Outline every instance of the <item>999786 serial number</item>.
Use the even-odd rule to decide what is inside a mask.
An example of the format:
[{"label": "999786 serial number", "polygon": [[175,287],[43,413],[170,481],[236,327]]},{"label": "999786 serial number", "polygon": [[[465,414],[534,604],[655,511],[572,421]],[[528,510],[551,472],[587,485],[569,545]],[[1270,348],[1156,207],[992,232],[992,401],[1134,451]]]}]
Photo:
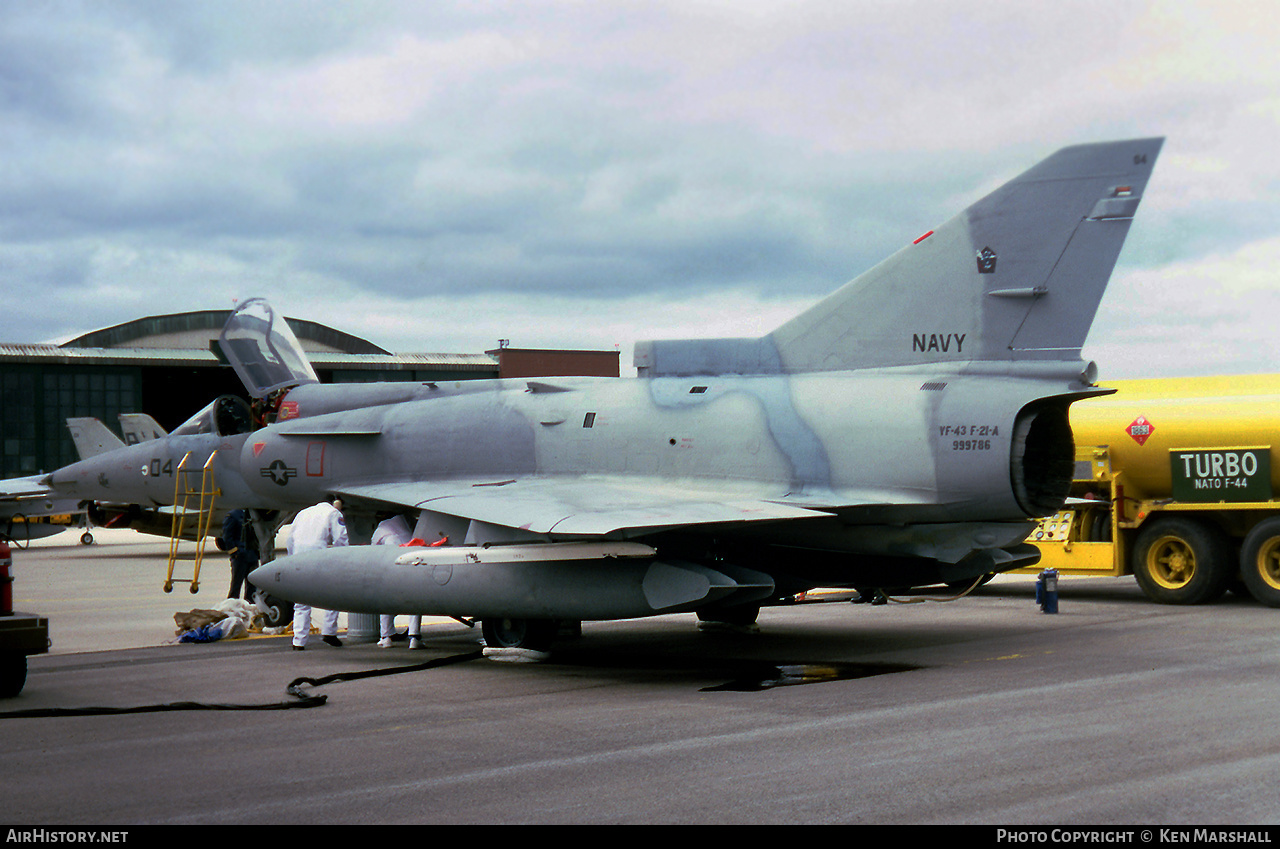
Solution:
[{"label": "999786 serial number", "polygon": [[952,445],[953,451],[986,451],[991,449],[992,445],[992,441],[987,439],[973,439],[971,440],[953,440]]}]

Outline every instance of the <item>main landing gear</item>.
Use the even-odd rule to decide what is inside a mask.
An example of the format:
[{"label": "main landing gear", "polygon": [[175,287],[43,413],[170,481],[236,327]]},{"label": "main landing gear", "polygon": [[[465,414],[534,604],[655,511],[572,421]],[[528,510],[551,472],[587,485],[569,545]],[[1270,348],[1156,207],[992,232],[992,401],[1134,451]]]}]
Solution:
[{"label": "main landing gear", "polygon": [[482,620],[482,631],[486,646],[490,648],[515,648],[543,652],[549,651],[557,632],[557,621],[549,619],[496,618]]}]

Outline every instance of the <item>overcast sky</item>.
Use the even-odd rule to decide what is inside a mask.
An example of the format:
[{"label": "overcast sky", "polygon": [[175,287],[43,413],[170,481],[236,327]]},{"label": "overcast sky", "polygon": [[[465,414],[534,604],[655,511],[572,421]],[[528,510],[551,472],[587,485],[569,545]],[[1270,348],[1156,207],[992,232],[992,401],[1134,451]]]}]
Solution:
[{"label": "overcast sky", "polygon": [[326,323],[398,352],[480,352],[504,338],[519,347],[620,348],[627,366],[635,339],[762,334],[1058,148],[1081,142],[1163,134],[1168,139],[1085,349],[1105,377],[1280,371],[1280,3],[979,0],[464,2],[11,0],[0,9],[0,340],[53,342],[146,315],[230,307],[238,299],[262,295],[288,315]]}]

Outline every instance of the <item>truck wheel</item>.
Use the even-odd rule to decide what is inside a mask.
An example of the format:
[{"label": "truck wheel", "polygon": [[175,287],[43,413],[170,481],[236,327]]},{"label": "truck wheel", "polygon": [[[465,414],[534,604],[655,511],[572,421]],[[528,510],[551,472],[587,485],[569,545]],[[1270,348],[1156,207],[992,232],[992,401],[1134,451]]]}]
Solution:
[{"label": "truck wheel", "polygon": [[1214,527],[1190,519],[1172,517],[1155,520],[1139,534],[1134,546],[1132,566],[1135,577],[1144,594],[1153,601],[1166,604],[1199,604],[1219,599],[1225,591],[1234,570],[1226,537]]},{"label": "truck wheel", "polygon": [[1241,574],[1250,594],[1258,601],[1270,607],[1280,607],[1280,518],[1273,518],[1262,521],[1254,527],[1246,537],[1241,552]]},{"label": "truck wheel", "polygon": [[19,652],[0,652],[0,698],[7,698],[16,697],[24,687],[27,673],[27,663],[26,656]]}]

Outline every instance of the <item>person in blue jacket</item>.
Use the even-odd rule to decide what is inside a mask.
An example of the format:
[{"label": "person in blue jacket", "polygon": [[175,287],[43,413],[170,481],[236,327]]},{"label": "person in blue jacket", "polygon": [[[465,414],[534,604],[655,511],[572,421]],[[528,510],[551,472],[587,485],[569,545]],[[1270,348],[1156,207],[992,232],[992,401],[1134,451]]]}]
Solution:
[{"label": "person in blue jacket", "polygon": [[245,600],[252,603],[255,589],[248,579],[249,573],[259,565],[259,545],[248,511],[243,509],[236,509],[227,514],[222,525],[221,546],[230,555],[231,580],[228,598],[240,598],[242,585]]}]

